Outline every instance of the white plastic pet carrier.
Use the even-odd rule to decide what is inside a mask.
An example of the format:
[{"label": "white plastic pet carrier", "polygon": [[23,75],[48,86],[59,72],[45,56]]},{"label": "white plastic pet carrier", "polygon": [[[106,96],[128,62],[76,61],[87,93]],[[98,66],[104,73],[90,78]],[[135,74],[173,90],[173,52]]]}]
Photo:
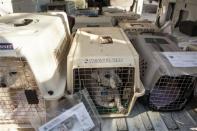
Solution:
[{"label": "white plastic pet carrier", "polygon": [[11,13],[26,12],[35,12],[40,10],[39,4],[38,6],[37,3],[35,0],[0,0],[0,10],[1,8],[0,14],[3,15],[9,14]]},{"label": "white plastic pet carrier", "polygon": [[108,13],[106,12],[111,13],[118,13],[125,12],[125,9],[124,8],[120,8],[113,6],[107,6],[105,7],[106,6],[102,7],[102,12]]},{"label": "white plastic pet carrier", "polygon": [[87,8],[87,1],[85,0],[64,0],[67,1],[71,1],[75,2],[75,5],[77,9],[82,9]]},{"label": "white plastic pet carrier", "polygon": [[132,12],[104,12],[103,15],[106,16],[114,18],[117,22],[119,22],[123,20],[136,20],[140,18],[140,15],[136,14]]},{"label": "white plastic pet carrier", "polygon": [[[181,53],[186,53],[180,51],[176,44],[166,37],[161,36],[149,35],[139,35],[135,40],[134,45],[140,56],[140,69],[141,79],[146,89],[146,90],[150,91],[148,102],[150,107],[155,110],[169,111],[170,110],[178,110],[182,109],[190,98],[193,92],[196,83],[197,67],[192,65],[191,67],[187,62],[192,60],[189,59],[193,59],[194,55],[190,56]],[[196,55],[195,57],[197,57],[197,53]],[[195,60],[194,63],[195,65]]]},{"label": "white plastic pet carrier", "polygon": [[139,61],[137,53],[124,33],[122,29],[118,28],[110,27],[95,27],[91,28],[82,28],[77,31],[72,44],[71,49],[67,58],[67,89],[70,93],[74,93],[86,88],[94,102],[99,113],[104,117],[116,117],[127,116],[130,112],[134,104],[136,99],[144,94],[144,89],[140,81],[139,74]]},{"label": "white plastic pet carrier", "polygon": [[174,38],[175,36],[177,40],[177,45],[182,49],[186,51],[188,46],[192,45],[196,46],[194,45],[197,45],[197,37],[193,36],[191,36],[184,34],[179,31],[179,28],[178,28],[174,29],[172,36],[173,34]]},{"label": "white plastic pet carrier", "polygon": [[[122,1],[116,0],[111,0],[110,3],[110,5],[113,7],[117,7],[115,8],[124,10],[129,11],[132,4],[133,4],[133,0],[120,0]],[[109,7],[104,7],[107,8]]]},{"label": "white plastic pet carrier", "polygon": [[99,8],[97,7],[87,7],[89,8],[81,9],[76,10],[76,11],[75,15],[78,16],[85,16],[94,17],[98,17],[99,15]]},{"label": "white plastic pet carrier", "polygon": [[[21,14],[14,14],[10,15],[0,18],[0,33],[1,45],[4,47],[2,44],[10,44],[14,50],[19,50],[20,54],[25,57],[29,64],[34,74],[39,88],[44,98],[48,100],[55,100],[59,98],[63,95],[66,83],[65,79],[66,77],[62,69],[61,65],[63,61],[63,57],[64,57],[68,48],[69,37],[70,33],[66,13],[61,13],[54,12],[50,13],[33,14],[29,13]],[[9,58],[9,51],[7,51],[8,55]]]},{"label": "white plastic pet carrier", "polygon": [[64,11],[68,14],[66,15],[75,15],[76,7],[75,6],[75,2],[71,1],[57,1],[50,3],[46,5],[47,7],[48,12],[50,10],[59,10]]},{"label": "white plastic pet carrier", "polygon": [[121,10],[136,12],[134,13],[139,14],[141,15],[143,7],[143,1],[145,0],[136,0],[138,1],[132,0],[120,0],[122,1],[118,0],[112,0],[110,1],[110,5],[109,9],[110,7],[112,8],[123,9]]},{"label": "white plastic pet carrier", "polygon": [[75,32],[78,28],[87,27],[111,27],[113,26],[115,21],[114,20],[113,18],[104,16],[93,17],[83,16],[79,16],[75,17],[75,24],[72,30],[72,32]]},{"label": "white plastic pet carrier", "polygon": [[143,20],[127,20],[119,22],[118,26],[119,24],[119,28],[120,27],[127,33],[135,34],[146,33],[151,33],[158,32],[159,30],[157,26],[153,23],[151,21]]},{"label": "white plastic pet carrier", "polygon": [[45,106],[44,99],[49,100],[56,100],[63,96],[65,90],[66,82],[66,68],[65,70],[66,60],[62,58],[65,57],[67,51],[69,39],[70,34],[66,14],[54,12],[50,14],[49,13],[35,14],[28,13],[22,14],[14,14],[5,16],[0,18],[0,125],[11,124],[17,124],[18,126],[26,124],[29,125],[29,119],[37,116],[43,121],[44,119],[42,115],[45,113]]}]

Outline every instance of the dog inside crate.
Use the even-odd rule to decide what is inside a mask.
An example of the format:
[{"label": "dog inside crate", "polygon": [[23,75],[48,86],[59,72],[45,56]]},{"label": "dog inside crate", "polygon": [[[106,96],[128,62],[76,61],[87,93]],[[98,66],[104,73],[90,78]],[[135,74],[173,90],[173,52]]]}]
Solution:
[{"label": "dog inside crate", "polygon": [[126,110],[123,106],[121,102],[120,94],[118,90],[122,83],[122,81],[118,75],[116,74],[114,70],[109,70],[99,69],[101,70],[97,70],[91,74],[91,77],[98,83],[98,87],[95,87],[95,90],[93,90],[93,93],[95,97],[95,101],[97,104],[97,105],[108,108],[112,108],[116,106],[119,112],[123,113],[125,109]]},{"label": "dog inside crate", "polygon": [[42,112],[44,106],[39,101],[41,100],[38,96],[36,89],[37,86],[35,81],[34,76],[27,62],[21,58],[16,58],[12,57],[14,58],[0,58],[1,63],[0,64],[0,123],[7,124],[21,124],[26,123],[28,122],[28,118],[31,113],[40,112]]},{"label": "dog inside crate", "polygon": [[82,90],[79,88],[87,88],[87,89],[97,108],[100,114],[117,113],[121,113],[123,114],[128,112],[127,108],[130,101],[133,96],[134,88],[133,68],[93,68],[87,69],[89,68],[84,68],[82,69],[76,69],[75,72],[75,83],[74,81],[75,87],[75,91]]}]

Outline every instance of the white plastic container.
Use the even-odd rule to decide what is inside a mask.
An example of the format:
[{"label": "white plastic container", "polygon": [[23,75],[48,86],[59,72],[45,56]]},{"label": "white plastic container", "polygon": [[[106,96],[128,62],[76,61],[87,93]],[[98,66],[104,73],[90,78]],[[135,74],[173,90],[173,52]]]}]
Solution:
[{"label": "white plastic container", "polygon": [[175,36],[177,40],[177,44],[181,49],[186,50],[187,50],[187,47],[191,45],[197,45],[197,37],[193,36],[194,37],[190,36],[189,36],[180,32],[179,29],[180,28],[176,28],[173,32],[172,36],[173,34],[174,38]]},{"label": "white plastic container", "polygon": [[57,1],[50,3],[45,6],[47,6],[47,10],[49,11],[52,10],[50,11],[55,10],[64,11],[68,14],[66,15],[74,15],[76,10],[75,4],[74,1]]},{"label": "white plastic container", "polygon": [[38,14],[26,13],[11,14],[0,18],[0,102],[0,129],[7,128],[31,128],[35,123],[39,125],[46,122],[46,109],[50,107],[45,107],[45,102],[50,103],[56,101],[64,95],[66,83],[66,57],[69,47],[70,35],[66,13],[56,12],[52,13],[42,13]]},{"label": "white plastic container", "polygon": [[117,24],[127,33],[135,34],[148,33],[152,33],[159,32],[159,30],[157,26],[153,23],[151,21],[143,20],[128,20],[130,21],[124,20],[126,21],[122,21]]},{"label": "white plastic container", "polygon": [[82,28],[77,31],[72,44],[69,54],[67,58],[67,90],[71,93],[73,93],[83,89],[83,88],[87,88],[88,91],[95,104],[97,109],[102,116],[103,117],[120,117],[127,116],[130,112],[137,98],[143,95],[145,91],[140,81],[139,74],[139,58],[137,53],[124,33],[122,29],[113,27],[94,27],[90,28]]},{"label": "white plastic container", "polygon": [[70,34],[67,17],[65,13],[52,12],[54,13],[43,13],[39,14],[25,13],[13,14],[5,16],[0,18],[0,39],[1,43],[0,44],[9,43],[12,48],[7,50],[0,50],[0,57],[19,57],[15,55],[17,54],[12,54],[13,50],[17,51],[19,55],[25,58],[30,66],[43,97],[47,100],[56,100],[63,96],[65,88],[66,82],[66,73],[64,67],[66,53],[69,46]]},{"label": "white plastic container", "polygon": [[75,18],[75,24],[73,28],[72,27],[72,32],[76,32],[77,30],[78,29],[84,27],[112,27],[115,23],[113,22],[115,22],[113,18],[111,17],[102,16],[94,17],[82,16],[78,16],[76,17]]},{"label": "white plastic container", "polygon": [[104,12],[103,15],[106,16],[114,18],[117,22],[119,22],[123,20],[136,20],[140,18],[140,15],[137,14],[132,12]]},{"label": "white plastic container", "polygon": [[86,0],[64,0],[67,1],[74,1],[75,3],[75,7],[78,9],[83,9],[87,8],[87,4]]},{"label": "white plastic container", "polygon": [[[120,0],[122,1],[118,0],[111,0],[110,3],[111,6],[116,8],[128,11],[136,12],[134,13],[141,15],[143,7],[143,0],[137,0],[139,1],[131,0]],[[131,5],[133,8],[133,10],[131,10]]]},{"label": "white plastic container", "polygon": [[10,14],[11,13],[26,12],[35,12],[39,10],[40,9],[38,4],[35,2],[37,1],[31,0],[26,1],[28,0],[0,0],[0,7],[2,11],[0,13],[2,15]]},{"label": "white plastic container", "polygon": [[80,9],[76,10],[76,11],[75,15],[78,16],[85,16],[94,17],[98,17],[99,15],[99,8],[97,7],[88,7],[90,8]]}]

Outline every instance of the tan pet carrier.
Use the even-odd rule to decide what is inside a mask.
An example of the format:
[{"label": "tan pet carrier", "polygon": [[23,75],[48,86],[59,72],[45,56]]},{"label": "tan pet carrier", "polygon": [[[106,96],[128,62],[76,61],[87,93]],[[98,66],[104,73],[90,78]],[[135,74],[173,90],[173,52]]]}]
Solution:
[{"label": "tan pet carrier", "polygon": [[97,28],[95,27],[93,28],[82,28],[77,31],[73,41],[72,46],[67,59],[67,90],[71,93],[77,92],[81,89],[86,88],[94,102],[99,113],[104,117],[118,117],[127,116],[130,112],[137,98],[144,94],[144,89],[140,82],[139,73],[139,59],[137,53],[124,33],[122,29],[118,28],[110,27]]}]

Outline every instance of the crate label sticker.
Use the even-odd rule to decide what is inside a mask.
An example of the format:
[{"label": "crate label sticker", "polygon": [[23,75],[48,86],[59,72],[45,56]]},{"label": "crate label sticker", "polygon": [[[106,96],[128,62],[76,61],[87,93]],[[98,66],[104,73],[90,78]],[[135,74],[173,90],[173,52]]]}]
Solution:
[{"label": "crate label sticker", "polygon": [[92,120],[83,103],[79,103],[70,109],[65,111],[65,112],[54,118],[50,121],[39,128],[39,131],[55,131],[59,130],[74,131],[87,131],[91,130],[95,126]]},{"label": "crate label sticker", "polygon": [[10,43],[0,43],[0,50],[13,50],[14,49],[12,44]]},{"label": "crate label sticker", "polygon": [[103,63],[120,63],[125,61],[124,58],[86,58],[88,59],[84,59],[83,62],[85,64],[90,64]]},{"label": "crate label sticker", "polygon": [[177,67],[197,67],[197,52],[163,52],[163,54],[169,61],[172,65],[172,66]]}]

